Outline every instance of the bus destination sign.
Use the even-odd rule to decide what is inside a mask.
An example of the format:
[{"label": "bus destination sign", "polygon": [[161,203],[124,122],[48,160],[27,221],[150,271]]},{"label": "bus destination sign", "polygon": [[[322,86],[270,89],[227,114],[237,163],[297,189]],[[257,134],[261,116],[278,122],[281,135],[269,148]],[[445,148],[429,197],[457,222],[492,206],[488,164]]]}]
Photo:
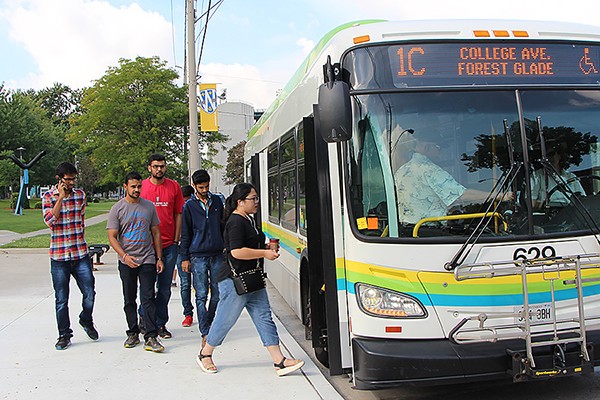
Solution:
[{"label": "bus destination sign", "polygon": [[394,85],[398,87],[407,87],[441,85],[484,85],[521,83],[538,84],[542,83],[567,84],[600,84],[600,47],[591,44],[523,43],[516,44],[478,43],[446,43],[444,44],[423,44],[392,46],[388,49],[392,70]]}]

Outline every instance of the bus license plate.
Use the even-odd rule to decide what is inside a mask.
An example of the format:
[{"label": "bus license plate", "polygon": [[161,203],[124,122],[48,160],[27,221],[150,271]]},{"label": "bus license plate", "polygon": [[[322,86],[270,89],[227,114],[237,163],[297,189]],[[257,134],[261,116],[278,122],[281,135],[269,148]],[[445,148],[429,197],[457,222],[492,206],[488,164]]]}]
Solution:
[{"label": "bus license plate", "polygon": [[[529,314],[529,321],[532,323],[549,322],[553,321],[552,303],[546,303],[544,304],[537,304],[529,306],[530,313]],[[515,319],[515,323],[523,323],[523,318],[518,315]],[[514,307],[514,314],[518,313],[522,311],[524,307]]]}]

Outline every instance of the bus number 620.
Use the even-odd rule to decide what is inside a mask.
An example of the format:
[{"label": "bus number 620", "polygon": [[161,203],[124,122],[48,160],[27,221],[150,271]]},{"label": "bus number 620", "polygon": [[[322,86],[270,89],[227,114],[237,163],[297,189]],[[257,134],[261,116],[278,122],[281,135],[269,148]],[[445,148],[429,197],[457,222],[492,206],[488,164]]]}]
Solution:
[{"label": "bus number 620", "polygon": [[513,256],[513,260],[517,260],[521,259],[522,260],[544,258],[551,258],[556,257],[556,250],[551,246],[546,246],[542,248],[537,247],[533,246],[528,249],[522,248],[518,248],[514,251]]}]

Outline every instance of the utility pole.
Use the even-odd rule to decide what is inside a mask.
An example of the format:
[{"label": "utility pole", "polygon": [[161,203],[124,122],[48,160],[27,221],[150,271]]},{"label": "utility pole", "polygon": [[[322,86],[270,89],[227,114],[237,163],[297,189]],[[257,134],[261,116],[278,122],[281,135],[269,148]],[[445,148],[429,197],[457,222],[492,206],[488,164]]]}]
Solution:
[{"label": "utility pole", "polygon": [[196,78],[197,74],[196,67],[195,42],[195,15],[194,0],[187,0],[187,53],[188,57],[187,61],[188,71],[189,120],[189,151],[188,176],[190,179],[193,172],[201,168],[201,159],[199,145],[198,110],[197,101],[197,83]]}]

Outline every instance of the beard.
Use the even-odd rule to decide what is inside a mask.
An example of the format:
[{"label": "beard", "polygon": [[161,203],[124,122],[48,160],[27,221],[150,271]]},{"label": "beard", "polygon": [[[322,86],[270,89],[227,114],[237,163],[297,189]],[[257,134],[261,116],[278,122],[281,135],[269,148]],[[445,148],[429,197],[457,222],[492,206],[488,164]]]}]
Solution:
[{"label": "beard", "polygon": [[162,171],[155,171],[157,172],[152,172],[151,175],[154,179],[158,179],[159,180],[164,178],[165,173]]}]

